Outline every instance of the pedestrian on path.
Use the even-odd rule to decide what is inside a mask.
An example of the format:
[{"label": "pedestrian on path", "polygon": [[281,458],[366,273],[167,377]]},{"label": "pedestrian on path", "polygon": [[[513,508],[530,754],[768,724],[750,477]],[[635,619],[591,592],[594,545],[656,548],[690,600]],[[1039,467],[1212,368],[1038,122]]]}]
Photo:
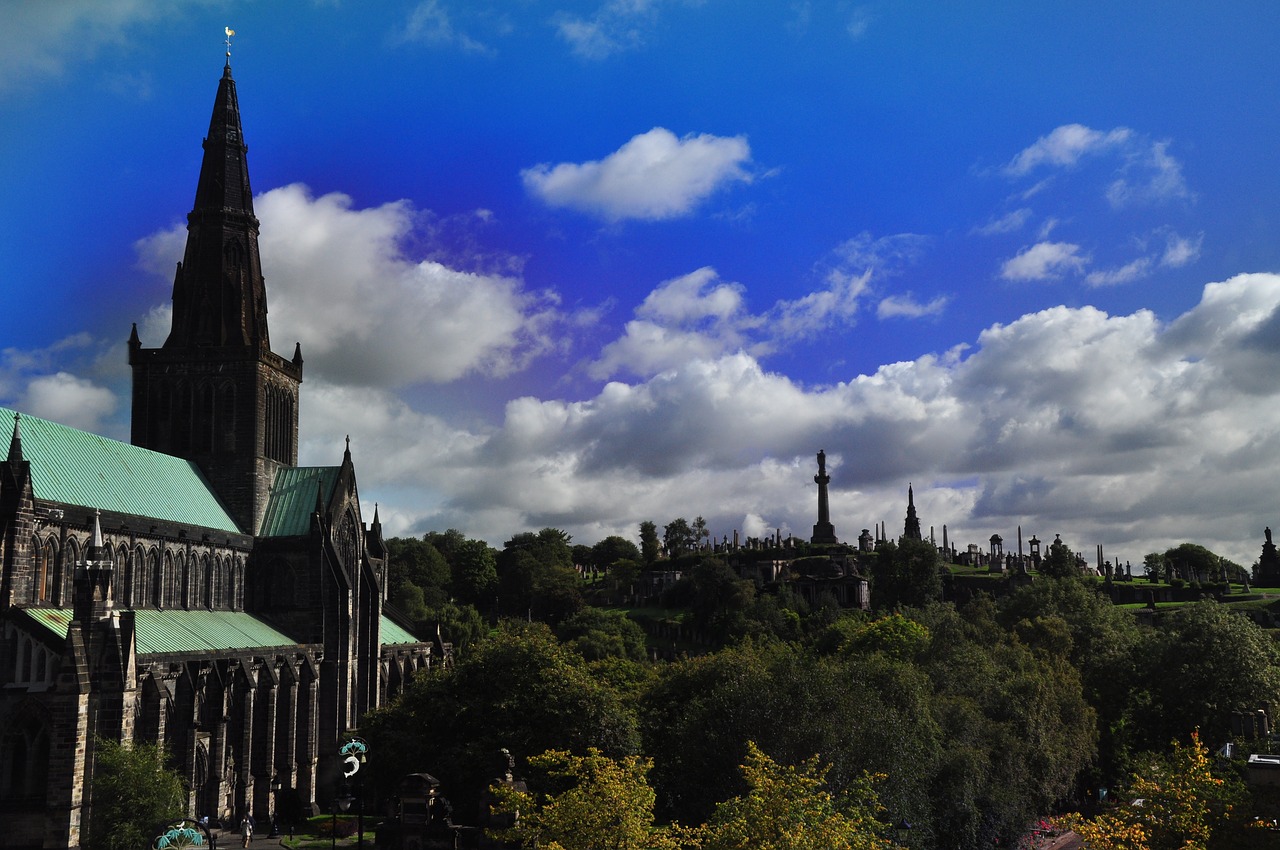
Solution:
[{"label": "pedestrian on path", "polygon": [[240,826],[240,832],[242,840],[242,848],[248,848],[253,832],[254,825],[252,819],[246,814],[242,819]]}]

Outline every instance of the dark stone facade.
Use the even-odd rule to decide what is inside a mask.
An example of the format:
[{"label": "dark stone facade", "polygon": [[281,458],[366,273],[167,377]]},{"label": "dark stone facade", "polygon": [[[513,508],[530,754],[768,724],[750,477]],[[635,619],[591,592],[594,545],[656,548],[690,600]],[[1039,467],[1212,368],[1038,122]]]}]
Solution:
[{"label": "dark stone facade", "polygon": [[[377,515],[364,522],[349,445],[337,467],[297,468],[299,390],[303,363],[299,346],[289,360],[270,351],[264,287],[235,85],[228,65],[219,83],[182,264],[175,275],[173,329],[162,348],[144,349],[134,330],[128,345],[134,380],[132,446],[13,414],[11,446],[0,469],[0,847],[77,847],[93,815],[92,774],[97,739],[162,744],[189,787],[188,815],[226,821],[248,811],[265,824],[277,807],[302,809],[328,803],[338,791],[338,744],[357,727],[362,714],[394,695],[431,661],[431,645],[412,636],[385,605],[386,552]],[[74,496],[49,496],[46,482],[61,472],[81,482]],[[172,490],[218,508],[203,520],[180,494],[173,512],[160,496]],[[24,453],[23,426],[34,449]]]}]

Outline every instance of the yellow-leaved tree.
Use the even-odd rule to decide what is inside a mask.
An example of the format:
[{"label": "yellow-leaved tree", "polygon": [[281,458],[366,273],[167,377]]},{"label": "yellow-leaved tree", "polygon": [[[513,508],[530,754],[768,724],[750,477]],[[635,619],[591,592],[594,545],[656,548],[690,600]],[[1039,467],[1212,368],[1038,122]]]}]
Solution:
[{"label": "yellow-leaved tree", "polygon": [[838,794],[833,794],[824,786],[828,767],[821,766],[816,756],[797,766],[779,765],[752,742],[748,742],[748,755],[741,769],[749,787],[746,794],[718,804],[701,837],[703,850],[887,850],[898,846],[883,835],[888,827],[879,818],[883,810],[874,786],[881,777],[865,775]]},{"label": "yellow-leaved tree", "polygon": [[1076,814],[1062,819],[1058,823],[1076,832],[1091,850],[1207,850],[1214,835],[1225,827],[1238,825],[1231,818],[1248,796],[1241,782],[1214,775],[1209,753],[1197,732],[1192,734],[1189,747],[1175,741],[1171,755],[1154,761],[1144,773],[1134,775],[1125,795],[1125,802],[1091,819]]},{"label": "yellow-leaved tree", "polygon": [[492,832],[495,838],[542,850],[674,850],[681,845],[685,832],[678,827],[664,827],[654,824],[655,794],[646,778],[653,762],[634,755],[615,760],[590,747],[586,756],[576,756],[564,751],[551,750],[530,758],[530,765],[567,788],[555,794],[542,794],[496,785],[490,789],[496,799],[495,812],[516,816],[512,827]]}]

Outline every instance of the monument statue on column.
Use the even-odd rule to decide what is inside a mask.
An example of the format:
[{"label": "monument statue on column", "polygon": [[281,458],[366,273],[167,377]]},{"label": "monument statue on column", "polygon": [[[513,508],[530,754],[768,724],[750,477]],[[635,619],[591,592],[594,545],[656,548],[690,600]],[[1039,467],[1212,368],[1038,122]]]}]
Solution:
[{"label": "monument statue on column", "polygon": [[821,450],[817,453],[818,474],[813,477],[818,486],[818,522],[814,525],[811,543],[816,544],[835,544],[839,542],[830,519],[828,487],[830,476],[826,473],[825,464],[825,451]]}]

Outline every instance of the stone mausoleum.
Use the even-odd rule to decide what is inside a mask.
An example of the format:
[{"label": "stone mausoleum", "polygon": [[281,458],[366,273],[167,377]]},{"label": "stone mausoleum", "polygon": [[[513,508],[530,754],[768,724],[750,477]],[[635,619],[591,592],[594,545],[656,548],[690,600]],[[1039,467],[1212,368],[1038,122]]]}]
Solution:
[{"label": "stone mausoleum", "polygon": [[304,363],[299,345],[288,359],[271,351],[265,289],[236,88],[228,58],[217,91],[188,227],[185,255],[174,276],[172,330],[160,348],[143,348],[135,328],[127,345],[133,376],[131,445],[0,408],[0,428],[12,433],[0,472],[0,848],[78,847],[93,815],[92,776],[98,739],[162,744],[187,783],[189,816],[226,820],[249,812],[263,825],[278,804],[301,808],[330,802],[340,777],[338,749],[365,712],[394,695],[430,661],[430,649],[385,607],[386,552],[377,513],[364,522],[349,442],[337,466],[298,467],[298,403]]}]

